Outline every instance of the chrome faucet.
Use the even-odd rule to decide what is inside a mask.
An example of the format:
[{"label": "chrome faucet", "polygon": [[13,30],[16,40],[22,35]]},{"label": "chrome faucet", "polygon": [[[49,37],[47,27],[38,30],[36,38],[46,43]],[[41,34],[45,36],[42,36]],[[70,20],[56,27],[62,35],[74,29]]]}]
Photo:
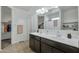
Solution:
[{"label": "chrome faucet", "polygon": [[59,31],[57,31],[57,36],[60,37],[61,36]]}]

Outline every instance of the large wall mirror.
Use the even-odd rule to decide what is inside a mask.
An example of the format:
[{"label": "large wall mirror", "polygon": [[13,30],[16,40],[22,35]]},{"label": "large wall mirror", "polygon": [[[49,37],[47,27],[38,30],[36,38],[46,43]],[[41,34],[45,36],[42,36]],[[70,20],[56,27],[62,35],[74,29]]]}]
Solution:
[{"label": "large wall mirror", "polygon": [[61,19],[60,12],[59,8],[52,8],[54,9],[50,9],[48,13],[45,14],[45,24],[44,22],[45,26],[45,29],[50,29],[52,30],[55,29],[53,30],[57,29],[61,29]]},{"label": "large wall mirror", "polygon": [[78,31],[78,6],[57,6],[59,7],[49,9],[47,13],[45,14],[43,15],[45,16],[38,16],[38,29],[52,29],[53,31],[53,29],[57,30],[55,29],[60,30],[69,30]]}]

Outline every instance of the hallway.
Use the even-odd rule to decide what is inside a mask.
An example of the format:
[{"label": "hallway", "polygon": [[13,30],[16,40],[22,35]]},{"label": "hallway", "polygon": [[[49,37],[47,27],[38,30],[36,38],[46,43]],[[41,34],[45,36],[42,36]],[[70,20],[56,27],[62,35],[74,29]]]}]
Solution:
[{"label": "hallway", "polygon": [[11,43],[11,39],[5,39],[1,41],[2,48],[1,46],[2,50],[3,49],[10,45]]}]

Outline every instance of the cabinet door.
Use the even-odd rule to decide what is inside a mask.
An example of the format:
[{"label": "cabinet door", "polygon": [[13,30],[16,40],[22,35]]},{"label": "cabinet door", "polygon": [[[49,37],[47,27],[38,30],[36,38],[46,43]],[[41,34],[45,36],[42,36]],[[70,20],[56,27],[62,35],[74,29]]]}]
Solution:
[{"label": "cabinet door", "polygon": [[29,44],[30,42],[30,48],[34,51],[40,53],[40,37],[32,35],[30,35],[30,39]]},{"label": "cabinet door", "polygon": [[49,45],[42,42],[41,43],[41,52],[44,53],[63,53],[63,52],[53,47],[49,46]]},{"label": "cabinet door", "polygon": [[52,47],[49,46],[42,42],[41,43],[41,52],[44,53],[51,53],[52,51]]},{"label": "cabinet door", "polygon": [[29,44],[31,49],[34,50],[35,50],[35,46],[33,45],[35,45],[35,41],[33,37],[31,35],[30,37]]},{"label": "cabinet door", "polygon": [[40,53],[40,40],[36,40],[35,38],[35,51],[39,53]]},{"label": "cabinet door", "polygon": [[56,48],[52,47],[52,53],[64,53],[64,52]]}]

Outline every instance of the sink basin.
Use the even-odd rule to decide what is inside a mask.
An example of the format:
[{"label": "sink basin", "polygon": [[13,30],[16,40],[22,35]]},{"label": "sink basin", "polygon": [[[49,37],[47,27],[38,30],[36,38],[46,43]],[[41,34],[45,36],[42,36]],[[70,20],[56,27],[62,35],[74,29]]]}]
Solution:
[{"label": "sink basin", "polygon": [[54,34],[42,33],[31,33],[34,35],[41,36],[39,37],[47,38],[47,39],[56,41],[62,43],[69,45],[74,46],[79,48],[79,44],[78,46],[79,42],[79,39],[75,38],[77,39],[73,38],[69,39],[65,36],[62,36],[58,37],[58,36]]},{"label": "sink basin", "polygon": [[78,44],[78,42],[79,40],[77,39],[72,38],[74,39],[69,39],[64,37],[60,39],[62,40],[62,42],[69,45],[77,47],[79,47]]}]

